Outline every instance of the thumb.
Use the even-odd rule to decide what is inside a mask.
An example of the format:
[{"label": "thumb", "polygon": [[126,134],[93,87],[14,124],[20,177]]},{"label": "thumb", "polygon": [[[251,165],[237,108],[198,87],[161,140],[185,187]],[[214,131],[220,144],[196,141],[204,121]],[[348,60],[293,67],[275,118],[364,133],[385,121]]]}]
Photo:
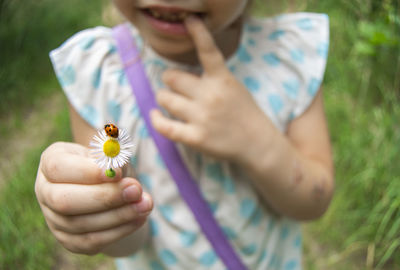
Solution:
[{"label": "thumb", "polygon": [[[40,170],[48,181],[56,183],[94,184],[104,183],[102,182],[111,181],[109,177],[105,175],[105,170],[99,167],[90,156],[90,149],[81,145],[75,143],[57,142],[48,147],[42,154],[40,164]],[[115,169],[116,175],[111,179],[116,181],[120,180],[122,175],[121,169]]]}]

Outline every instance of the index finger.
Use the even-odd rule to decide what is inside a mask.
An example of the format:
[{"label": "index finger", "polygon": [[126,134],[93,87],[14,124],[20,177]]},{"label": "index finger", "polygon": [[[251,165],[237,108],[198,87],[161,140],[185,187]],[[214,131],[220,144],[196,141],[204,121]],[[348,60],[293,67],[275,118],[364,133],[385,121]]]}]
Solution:
[{"label": "index finger", "polygon": [[198,58],[206,73],[215,73],[225,68],[224,58],[218,47],[217,47],[211,34],[204,24],[202,20],[193,16],[189,16],[185,21],[185,25],[189,34],[190,34],[197,49]]},{"label": "index finger", "polygon": [[42,155],[39,169],[40,169],[47,180],[51,182],[58,183],[92,184],[97,184],[106,182],[111,180],[116,181],[121,179],[121,169],[115,170],[117,175],[113,178],[110,178],[105,175],[105,170],[98,167],[98,165],[89,157],[89,149],[80,145],[73,143],[55,143],[45,150]]}]

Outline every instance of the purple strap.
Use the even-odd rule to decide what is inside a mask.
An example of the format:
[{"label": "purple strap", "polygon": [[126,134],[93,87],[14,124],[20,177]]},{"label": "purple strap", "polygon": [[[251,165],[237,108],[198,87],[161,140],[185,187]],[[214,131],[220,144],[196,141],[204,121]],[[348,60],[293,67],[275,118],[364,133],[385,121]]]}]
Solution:
[{"label": "purple strap", "polygon": [[209,206],[203,197],[196,183],[184,164],[174,143],[155,131],[150,121],[149,112],[153,109],[158,108],[154,95],[140,60],[140,56],[129,28],[128,24],[123,24],[116,26],[113,30],[113,36],[117,43],[117,48],[124,66],[125,72],[130,83],[142,116],[145,120],[146,126],[156,145],[164,162],[176,184],[181,195],[192,211],[199,225],[213,247],[215,251],[222,260],[228,269],[246,269],[228,241],[226,237],[214,218]]}]

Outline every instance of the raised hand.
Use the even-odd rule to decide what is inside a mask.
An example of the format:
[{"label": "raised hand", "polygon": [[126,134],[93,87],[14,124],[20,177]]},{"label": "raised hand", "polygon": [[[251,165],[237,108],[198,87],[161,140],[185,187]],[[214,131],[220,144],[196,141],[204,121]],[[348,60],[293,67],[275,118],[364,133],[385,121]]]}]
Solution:
[{"label": "raised hand", "polygon": [[59,142],[50,146],[43,152],[40,163],[35,186],[36,195],[49,228],[60,243],[72,252],[87,254],[94,254],[100,252],[109,245],[122,238],[134,232],[144,224],[148,215],[152,211],[153,203],[150,195],[142,191],[141,185],[137,180],[127,177],[122,179],[121,170],[117,170],[116,176],[111,180],[104,173],[89,157],[87,148],[77,144]]},{"label": "raised hand", "polygon": [[178,120],[169,119],[157,110],[152,112],[152,121],[155,129],[165,136],[172,140],[186,144],[201,151],[219,158],[234,160],[239,159],[242,154],[251,150],[245,142],[250,141],[256,136],[260,136],[258,131],[260,126],[265,124],[272,126],[269,120],[259,108],[245,87],[233,75],[227,68],[222,54],[214,42],[213,38],[201,20],[196,18],[188,18],[185,23],[188,31],[192,38],[197,51],[199,60],[204,70],[202,75],[198,76],[179,70],[167,70],[163,75],[163,79],[169,90],[164,89],[159,91],[157,98],[159,104]]}]

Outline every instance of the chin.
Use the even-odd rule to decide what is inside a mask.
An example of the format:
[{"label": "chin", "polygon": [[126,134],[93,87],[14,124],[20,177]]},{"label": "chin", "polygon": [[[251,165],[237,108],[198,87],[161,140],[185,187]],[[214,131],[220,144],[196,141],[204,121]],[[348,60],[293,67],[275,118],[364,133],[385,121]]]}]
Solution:
[{"label": "chin", "polygon": [[173,39],[169,38],[151,37],[146,38],[146,43],[161,56],[169,59],[174,61],[183,62],[187,61],[181,61],[186,58],[190,59],[192,55],[195,56],[196,54],[193,42],[188,38]]}]

